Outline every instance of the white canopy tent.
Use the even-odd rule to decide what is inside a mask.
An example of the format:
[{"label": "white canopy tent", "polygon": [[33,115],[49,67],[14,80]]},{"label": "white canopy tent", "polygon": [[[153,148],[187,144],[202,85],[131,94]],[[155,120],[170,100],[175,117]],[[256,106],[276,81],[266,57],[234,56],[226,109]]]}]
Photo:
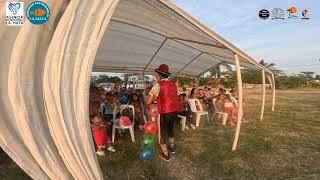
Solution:
[{"label": "white canopy tent", "polygon": [[[273,111],[275,102],[274,77],[272,72],[259,64],[250,57],[214,32],[184,12],[169,1],[161,0],[87,0],[45,0],[51,11],[50,21],[45,25],[38,26],[30,24],[27,20],[21,28],[5,26],[3,21],[5,14],[5,1],[0,1],[1,15],[0,43],[0,52],[1,56],[0,77],[0,145],[9,156],[27,173],[32,177],[36,179],[103,179],[95,156],[88,118],[88,93],[91,71],[126,72],[139,72],[149,75],[160,64],[164,63],[168,64],[174,76],[187,76],[195,78],[221,63],[236,64],[239,93],[239,113],[235,137],[232,150],[236,149],[239,137],[242,113],[242,94],[241,71],[240,66],[262,70],[264,83],[265,71],[273,89]],[[264,90],[261,117],[263,118],[265,94]]]}]

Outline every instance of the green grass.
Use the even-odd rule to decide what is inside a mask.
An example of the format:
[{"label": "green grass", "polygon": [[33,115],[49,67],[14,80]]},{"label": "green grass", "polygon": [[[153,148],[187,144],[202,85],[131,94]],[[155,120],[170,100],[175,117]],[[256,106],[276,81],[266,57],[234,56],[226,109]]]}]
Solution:
[{"label": "green grass", "polygon": [[[168,162],[164,162],[157,157],[152,161],[141,161],[138,157],[138,151],[140,147],[140,143],[141,133],[136,132],[137,142],[132,144],[128,134],[122,137],[117,136],[115,146],[118,151],[112,154],[110,159],[99,158],[100,166],[103,173],[106,179],[214,179],[218,178],[235,179],[255,179],[259,178],[268,179],[298,178],[299,179],[320,179],[320,90],[282,90],[277,91],[277,103],[275,112],[271,112],[271,94],[268,90],[265,115],[262,122],[257,119],[260,117],[261,99],[259,91],[246,90],[245,95],[245,119],[247,122],[242,124],[241,128],[240,139],[237,151],[233,152],[231,150],[235,128],[230,126],[222,127],[216,120],[213,125],[207,126],[204,119],[201,123],[202,127],[194,131],[190,130],[182,132],[179,124],[176,131],[177,139],[177,153],[172,161]],[[7,158],[0,166],[0,179],[13,179],[27,177],[14,163]]]}]

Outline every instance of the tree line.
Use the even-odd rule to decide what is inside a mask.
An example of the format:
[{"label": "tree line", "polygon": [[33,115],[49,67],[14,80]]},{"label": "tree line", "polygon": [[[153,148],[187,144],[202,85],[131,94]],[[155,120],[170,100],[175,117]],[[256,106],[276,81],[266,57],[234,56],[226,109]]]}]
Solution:
[{"label": "tree line", "polygon": [[[303,87],[320,88],[320,75],[314,72],[304,71],[294,75],[287,75],[281,70],[275,68],[276,63],[268,63],[263,60],[262,59],[259,63],[273,72],[275,77],[276,87],[278,89],[283,89]],[[231,65],[227,64],[220,64],[220,65],[210,70],[199,78],[199,86],[210,86],[214,87],[218,83],[217,80],[222,81],[227,88],[235,87],[237,82],[236,72]],[[127,84],[129,76],[134,74],[123,74],[124,78],[122,79],[117,76],[109,76],[105,74],[100,75],[91,77],[91,85],[97,85],[101,83],[111,82],[109,83],[119,84],[123,83]],[[261,70],[257,70],[253,69],[244,68],[241,70],[242,80],[243,83],[254,84],[262,84]],[[192,86],[196,83],[194,79],[187,78],[183,78],[179,77],[179,86]],[[150,77],[146,76],[146,81],[150,82],[151,81]],[[178,77],[172,77],[173,80],[176,81]]]}]

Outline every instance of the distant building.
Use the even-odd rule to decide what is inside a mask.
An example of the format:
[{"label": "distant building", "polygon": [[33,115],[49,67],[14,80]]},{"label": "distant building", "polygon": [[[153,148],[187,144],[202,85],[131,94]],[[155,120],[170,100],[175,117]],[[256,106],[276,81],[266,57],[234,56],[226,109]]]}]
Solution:
[{"label": "distant building", "polygon": [[133,75],[135,76],[130,76],[128,80],[128,81],[133,83],[134,89],[145,89],[146,87],[146,78],[142,75]]}]

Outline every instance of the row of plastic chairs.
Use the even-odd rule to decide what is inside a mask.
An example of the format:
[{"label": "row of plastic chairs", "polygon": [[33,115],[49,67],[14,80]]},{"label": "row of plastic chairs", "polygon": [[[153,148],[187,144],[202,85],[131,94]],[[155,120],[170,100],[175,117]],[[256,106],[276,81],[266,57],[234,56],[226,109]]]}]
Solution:
[{"label": "row of plastic chairs", "polygon": [[[195,126],[199,128],[201,117],[203,116],[207,116],[208,123],[210,123],[209,115],[208,111],[204,111],[202,106],[199,100],[197,99],[190,99],[189,98],[188,103],[192,112],[196,115],[196,121]],[[130,126],[118,126],[120,125],[114,123],[112,129],[112,142],[114,142],[116,129],[124,130],[127,129],[130,131],[132,142],[135,142],[134,131],[135,111],[134,106],[130,105],[121,105],[120,108],[120,112],[121,114],[124,109],[129,108],[133,113],[133,118],[132,122]],[[224,112],[219,111],[216,107],[216,99],[213,99],[213,105],[215,112],[215,114],[217,114],[219,119],[222,118],[222,125],[226,125],[226,121],[228,117],[228,114]],[[186,116],[184,116],[178,115],[178,116],[181,120],[182,127],[182,131],[184,131],[186,126]],[[113,119],[115,119],[116,115],[116,107],[113,114]],[[213,120],[214,116],[213,114],[211,121]],[[197,105],[198,103],[199,110],[197,109]]]},{"label": "row of plastic chairs", "polygon": [[[210,124],[208,111],[204,111],[200,102],[198,99],[189,99],[188,101],[191,111],[196,114],[196,127],[199,127],[201,116],[203,116],[203,115],[207,116],[208,122]],[[218,119],[221,119],[223,125],[225,126],[228,118],[228,113],[222,112],[224,111],[219,111],[216,106],[216,99],[215,97],[212,101],[212,102],[214,109],[214,113],[212,116],[211,120],[212,122],[215,114],[219,115],[218,116]],[[182,127],[182,131],[186,130],[185,129],[186,123],[186,116],[184,116],[178,115],[178,116],[181,120]],[[237,100],[233,97],[231,97],[232,102],[238,107],[238,105]],[[199,108],[199,110],[197,109],[196,104],[198,104]]]}]

